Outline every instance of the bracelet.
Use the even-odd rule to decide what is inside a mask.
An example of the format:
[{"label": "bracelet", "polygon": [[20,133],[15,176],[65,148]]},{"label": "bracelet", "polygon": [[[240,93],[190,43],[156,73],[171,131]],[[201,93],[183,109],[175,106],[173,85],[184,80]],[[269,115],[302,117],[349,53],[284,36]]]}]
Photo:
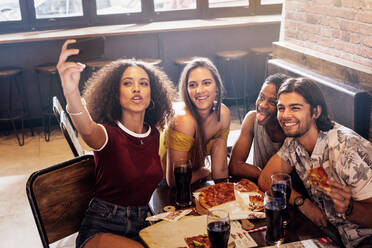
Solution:
[{"label": "bracelet", "polygon": [[68,107],[68,103],[66,106],[66,112],[71,116],[78,116],[82,115],[82,111],[75,113],[73,113],[69,112]]},{"label": "bracelet", "polygon": [[[71,116],[78,116],[82,115],[82,111],[75,113],[73,113],[69,112],[68,108],[68,104],[66,104],[66,112]],[[86,106],[86,102],[84,98],[81,98],[82,105],[83,105],[85,109]]]},{"label": "bracelet", "polygon": [[350,199],[350,202],[348,207],[345,213],[345,216],[350,216],[353,210],[353,201],[354,200]]}]

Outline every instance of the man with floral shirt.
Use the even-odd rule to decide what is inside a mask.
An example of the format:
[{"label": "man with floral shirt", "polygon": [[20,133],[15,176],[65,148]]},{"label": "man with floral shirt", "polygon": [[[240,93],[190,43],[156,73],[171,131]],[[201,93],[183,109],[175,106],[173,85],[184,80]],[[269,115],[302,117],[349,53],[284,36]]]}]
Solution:
[{"label": "man with floral shirt", "polygon": [[[328,222],[338,230],[343,243],[346,247],[355,247],[361,244],[372,244],[372,144],[351,130],[332,121],[328,117],[327,108],[324,98],[319,88],[313,81],[303,78],[291,79],[286,81],[280,88],[278,92],[278,120],[287,137],[282,147],[270,160],[260,175],[259,184],[262,189],[268,190],[270,186],[270,177],[273,173],[280,172],[290,173],[294,167],[309,193],[310,199],[306,198],[293,190],[289,202],[293,205],[313,222],[319,226],[327,227]],[[308,183],[308,175],[307,170],[318,167],[323,167],[329,178],[330,191],[325,191]]]}]

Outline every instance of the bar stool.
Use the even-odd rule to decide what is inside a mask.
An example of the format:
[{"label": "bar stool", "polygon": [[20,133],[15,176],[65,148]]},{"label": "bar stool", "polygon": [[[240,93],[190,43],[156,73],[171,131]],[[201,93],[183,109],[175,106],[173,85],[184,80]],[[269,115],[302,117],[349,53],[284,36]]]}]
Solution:
[{"label": "bar stool", "polygon": [[[103,67],[108,64],[114,61],[112,60],[97,60],[93,61],[88,61],[85,63],[87,67],[86,68],[83,72],[83,74],[79,83],[79,88],[80,92],[82,92],[86,82],[92,75],[95,71],[96,72]],[[151,59],[145,58],[143,59],[137,59],[147,63],[158,66],[161,66],[162,62],[162,60],[160,59]]]},{"label": "bar stool", "polygon": [[226,91],[224,95],[223,99],[228,101],[230,100],[235,101],[236,106],[240,123],[242,123],[242,115],[240,112],[240,103],[242,100],[246,109],[246,102],[247,86],[246,88],[247,80],[248,56],[249,52],[241,50],[229,50],[227,51],[223,51],[216,53],[217,58],[217,62],[224,85]]},{"label": "bar stool", "polygon": [[[26,102],[25,97],[23,85],[20,80],[22,73],[22,69],[15,67],[10,67],[8,68],[0,68],[0,82],[2,90],[2,95],[0,96],[4,105],[2,103],[2,109],[0,117],[0,121],[10,121],[15,132],[19,146],[24,146],[24,119],[27,114]],[[22,139],[20,139],[15,123],[16,120],[21,120]]]},{"label": "bar stool", "polygon": [[[85,63],[87,67],[91,72],[95,72],[97,71],[106,65],[114,61],[112,60],[101,60],[99,61],[89,61]],[[160,59],[153,59],[146,58],[142,59],[136,59],[153,65],[160,66],[162,62],[162,60]]]},{"label": "bar stool", "polygon": [[251,53],[250,59],[251,63],[254,67],[252,67],[252,76],[253,82],[251,82],[252,87],[252,94],[250,94],[250,100],[255,101],[261,88],[264,81],[267,76],[267,62],[272,52],[272,48],[271,46],[269,47],[254,47],[250,49]]},{"label": "bar stool", "polygon": [[160,67],[162,64],[162,60],[160,59],[156,59],[145,58],[141,59],[137,59],[147,63],[152,64],[152,65]]},{"label": "bar stool", "polygon": [[178,82],[181,75],[183,69],[185,65],[192,61],[195,57],[183,57],[175,59],[174,60],[175,65],[176,63],[177,69],[177,80],[175,80],[176,84],[176,86],[178,86]]},{"label": "bar stool", "polygon": [[[61,85],[60,80],[56,66],[57,65],[47,65],[40,65],[35,68],[38,76],[38,83],[40,98],[40,102],[42,118],[42,122],[45,141],[50,141],[50,132],[51,118],[53,115],[53,104],[52,100],[53,96],[57,96],[61,101],[62,106],[66,106],[66,103]],[[47,124],[45,123],[45,119],[47,119]]]}]

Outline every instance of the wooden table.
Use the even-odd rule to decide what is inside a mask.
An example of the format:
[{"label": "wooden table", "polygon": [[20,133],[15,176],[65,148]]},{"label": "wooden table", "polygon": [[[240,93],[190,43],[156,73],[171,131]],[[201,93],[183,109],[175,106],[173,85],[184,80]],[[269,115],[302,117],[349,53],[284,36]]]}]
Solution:
[{"label": "wooden table", "polygon": [[[285,242],[291,242],[310,239],[316,239],[325,236],[320,229],[298,211],[291,207],[289,208],[290,214],[290,220],[287,231]],[[163,208],[166,206],[175,206],[175,196],[176,192],[175,188],[169,188],[164,180],[162,181],[154,192],[150,201],[149,205],[151,210],[153,214],[158,214],[164,212]],[[259,247],[265,246],[265,237],[266,231],[256,231],[258,232],[249,233],[256,242]],[[203,181],[192,184],[192,192],[199,188],[214,184],[214,181]],[[258,219],[256,220],[251,220],[251,222],[255,224],[255,228],[265,226],[267,221],[264,219]],[[195,204],[193,201],[193,207]]]}]

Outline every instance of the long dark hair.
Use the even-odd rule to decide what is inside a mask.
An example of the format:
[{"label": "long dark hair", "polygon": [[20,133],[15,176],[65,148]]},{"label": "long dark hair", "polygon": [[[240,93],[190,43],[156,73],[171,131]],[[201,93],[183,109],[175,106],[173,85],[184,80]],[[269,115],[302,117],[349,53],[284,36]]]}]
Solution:
[{"label": "long dark hair", "polygon": [[204,161],[206,154],[206,142],[201,118],[197,111],[196,107],[191,100],[188,91],[188,80],[190,72],[196,68],[201,67],[207,68],[212,74],[217,87],[216,102],[210,111],[216,115],[219,122],[220,120],[220,115],[222,99],[223,89],[222,81],[219,73],[216,67],[211,60],[207,58],[195,57],[192,61],[185,66],[181,74],[179,82],[179,88],[180,94],[187,108],[195,119],[197,123],[196,131],[194,137],[194,143],[191,149],[190,154],[190,158],[192,162],[194,170],[204,166]]},{"label": "long dark hair", "polygon": [[334,124],[329,117],[327,107],[324,96],[321,91],[317,84],[313,81],[309,79],[300,77],[301,78],[290,78],[283,83],[279,89],[278,94],[278,99],[281,94],[286,93],[295,92],[301,95],[306,101],[306,102],[310,104],[310,109],[312,115],[315,107],[320,106],[322,110],[320,116],[316,120],[316,124],[318,129],[323,131],[327,131],[333,128]]},{"label": "long dark hair", "polygon": [[172,104],[173,97],[175,96],[175,90],[171,81],[165,73],[155,66],[139,60],[131,59],[125,59],[121,60],[117,60],[105,66],[93,75],[87,82],[84,92],[84,97],[87,103],[87,108],[91,115],[92,119],[98,123],[104,123],[112,125],[116,125],[115,122],[121,119],[122,109],[120,102],[120,93],[119,88],[122,75],[127,68],[131,66],[138,66],[145,70],[149,77],[151,90],[151,99],[153,103],[146,109],[144,121],[150,125],[155,126],[161,129],[169,118],[173,115]]}]

